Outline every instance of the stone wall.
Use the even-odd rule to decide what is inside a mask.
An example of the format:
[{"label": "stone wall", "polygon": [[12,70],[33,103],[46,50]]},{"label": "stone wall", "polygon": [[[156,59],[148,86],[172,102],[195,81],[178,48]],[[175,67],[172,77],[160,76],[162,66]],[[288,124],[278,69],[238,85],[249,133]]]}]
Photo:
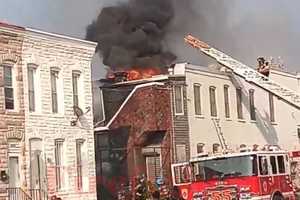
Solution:
[{"label": "stone wall", "polygon": [[[24,72],[23,77],[25,89],[24,96],[25,104],[29,106],[28,93],[28,64],[34,64],[36,67],[35,82],[36,110],[30,113],[28,106],[25,107],[26,124],[25,128],[26,154],[27,169],[26,173],[27,181],[27,188],[31,188],[30,179],[30,139],[35,138],[41,139],[42,143],[42,159],[46,167],[47,179],[47,185],[49,196],[55,195],[65,199],[83,199],[92,200],[96,199],[96,187],[94,145],[93,122],[91,76],[91,59],[94,53],[95,48],[95,44],[88,42],[57,35],[45,33],[33,30],[27,30],[24,40],[23,48],[22,67]],[[56,189],[55,156],[55,139],[63,139],[63,169],[64,187],[61,189]],[[83,177],[83,189],[79,191],[76,185],[76,139],[84,139]],[[79,86],[79,106],[85,114],[81,116],[78,122],[75,126],[71,126],[71,121],[76,119],[73,109],[73,99],[72,76],[73,71],[80,73]],[[58,87],[59,99],[58,103],[61,107],[58,113],[52,113],[51,83],[50,76],[50,68],[58,69],[59,79]]]},{"label": "stone wall", "polygon": [[[19,158],[19,164],[22,171],[24,167],[23,156],[23,146],[24,120],[23,91],[21,57],[22,44],[23,42],[24,29],[17,27],[4,24],[0,24],[0,172],[4,170],[8,173],[8,156],[14,156]],[[13,68],[13,76],[14,98],[15,110],[6,110],[5,108],[3,67],[2,66],[3,63],[9,63]],[[0,199],[4,199],[7,194],[6,189],[8,186],[8,181],[0,180]],[[11,139],[15,145],[10,146],[11,143],[7,141]],[[21,173],[20,174],[21,182],[23,178]]]}]

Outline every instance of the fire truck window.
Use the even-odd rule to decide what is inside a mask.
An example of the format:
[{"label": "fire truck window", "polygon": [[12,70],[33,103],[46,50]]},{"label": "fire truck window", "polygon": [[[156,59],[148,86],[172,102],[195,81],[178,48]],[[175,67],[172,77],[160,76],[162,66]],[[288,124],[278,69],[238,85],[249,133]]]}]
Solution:
[{"label": "fire truck window", "polygon": [[273,174],[277,174],[276,157],[274,156],[270,156],[270,161],[272,169],[272,172]]},{"label": "fire truck window", "polygon": [[285,167],[284,156],[278,156],[277,159],[278,159],[278,163],[279,173],[285,173]]},{"label": "fire truck window", "polygon": [[260,175],[268,175],[268,165],[266,156],[260,156],[259,159],[259,165]]}]

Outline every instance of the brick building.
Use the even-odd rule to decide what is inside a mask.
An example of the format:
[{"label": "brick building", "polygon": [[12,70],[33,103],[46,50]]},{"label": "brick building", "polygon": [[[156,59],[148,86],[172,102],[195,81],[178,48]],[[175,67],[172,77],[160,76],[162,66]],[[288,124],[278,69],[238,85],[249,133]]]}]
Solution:
[{"label": "brick building", "polygon": [[[188,159],[189,145],[188,127],[185,120],[186,116],[178,116],[173,115],[173,95],[172,91],[176,86],[184,83],[181,77],[162,75],[156,77],[134,81],[128,81],[119,83],[105,84],[101,87],[101,95],[104,101],[100,103],[103,108],[102,117],[97,116],[98,120],[97,128],[95,128],[97,177],[102,177],[97,179],[99,199],[116,198],[117,193],[120,189],[121,184],[134,184],[134,177],[141,175],[145,175],[149,181],[154,182],[159,178],[163,178],[166,184],[169,184],[171,180],[170,167],[171,163]],[[186,105],[183,109],[186,109]]]},{"label": "brick building", "polygon": [[[1,118],[7,119],[5,123],[1,122],[0,130],[3,134],[1,144],[8,148],[7,152],[3,152],[3,164],[1,168],[9,174],[9,180],[2,184],[4,189],[10,187],[8,195],[13,196],[22,194],[31,196],[35,199],[44,199],[54,196],[71,199],[96,199],[93,124],[91,81],[91,60],[97,44],[60,35],[48,33],[28,28],[8,27],[4,25],[0,27],[1,37],[0,45],[5,44],[1,50],[1,61],[0,80],[5,83],[0,85],[0,100]],[[8,50],[2,53],[2,49]]]}]

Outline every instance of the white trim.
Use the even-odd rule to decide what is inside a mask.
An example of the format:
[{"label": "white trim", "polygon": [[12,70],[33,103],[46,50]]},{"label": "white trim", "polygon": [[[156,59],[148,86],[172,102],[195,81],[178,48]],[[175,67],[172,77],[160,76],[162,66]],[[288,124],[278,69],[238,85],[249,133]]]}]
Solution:
[{"label": "white trim", "polygon": [[30,32],[44,35],[53,37],[60,38],[66,40],[68,40],[82,43],[93,46],[94,47],[98,45],[96,44],[98,43],[89,41],[76,38],[64,35],[53,33],[43,31],[31,28],[25,28],[25,30]]},{"label": "white trim", "polygon": [[[184,90],[183,85],[174,85],[173,88],[173,95],[174,93],[173,97],[174,105],[173,103],[174,109],[175,113],[174,111],[175,116],[183,116],[184,114],[184,101],[183,88]],[[181,106],[182,108],[182,112],[176,112],[176,91],[175,87],[180,87],[181,98],[182,100]]]},{"label": "white trim", "polygon": [[147,83],[139,85],[136,86],[131,92],[126,99],[122,104],[118,110],[115,114],[111,119],[107,125],[103,127],[100,127],[94,128],[94,131],[98,131],[109,130],[109,127],[125,106],[130,99],[138,89],[150,86],[155,86],[153,85],[162,86],[164,85],[164,83],[156,82],[150,82],[152,83]]}]

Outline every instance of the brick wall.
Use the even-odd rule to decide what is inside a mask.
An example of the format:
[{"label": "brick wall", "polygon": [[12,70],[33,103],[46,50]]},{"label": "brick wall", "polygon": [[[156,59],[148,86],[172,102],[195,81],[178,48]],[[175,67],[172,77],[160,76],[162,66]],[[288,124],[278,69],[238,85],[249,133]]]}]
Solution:
[{"label": "brick wall", "polygon": [[[33,30],[28,30],[25,35],[23,47],[22,67],[24,72],[23,77],[25,89],[24,95],[25,105],[29,105],[28,98],[28,77],[27,73],[28,64],[32,64],[36,65],[36,86],[35,90],[37,98],[36,108],[36,112],[29,112],[29,107],[25,106],[26,127],[25,125],[26,156],[27,168],[26,172],[27,182],[27,188],[30,188],[30,145],[29,141],[33,138],[38,138],[42,140],[42,159],[46,166],[47,172],[47,181],[48,191],[50,195],[56,195],[64,199],[83,199],[92,200],[96,199],[95,166],[94,150],[93,121],[91,83],[91,59],[94,53],[95,48],[95,44],[50,34],[38,32]],[[55,139],[64,139],[63,168],[66,185],[63,189],[57,191],[55,179]],[[76,119],[73,109],[72,72],[74,69],[80,73],[80,82],[79,87],[81,92],[79,98],[80,104],[80,108],[85,112],[90,109],[88,113],[82,116],[76,126],[71,126],[71,121]],[[85,144],[84,152],[86,160],[83,161],[84,168],[83,172],[84,188],[83,192],[77,190],[76,185],[76,139],[83,139]],[[60,88],[57,88],[62,95],[59,99],[58,104],[62,105],[61,112],[56,114],[52,113],[52,107],[50,77],[50,70],[53,66],[59,70]]]},{"label": "brick wall", "polygon": [[[147,134],[158,134],[159,131],[164,132],[165,135],[160,146],[162,147],[161,158],[162,156],[162,164],[166,181],[170,180],[171,147],[172,149],[171,140],[172,124],[171,120],[170,93],[169,87],[164,86],[149,86],[137,89],[117,116],[109,128],[114,129],[121,127],[130,127],[129,136],[127,147],[129,153],[127,158],[128,166],[129,176],[139,175],[145,172],[145,164],[144,160],[135,155],[144,147]],[[114,137],[118,137],[117,133]]]},{"label": "brick wall", "polygon": [[[10,133],[10,137],[14,137],[15,133],[24,133],[24,120],[23,91],[21,57],[21,53],[23,40],[24,30],[18,27],[11,26],[3,24],[0,24],[0,171],[4,170],[8,173],[8,156],[11,155],[8,141],[7,140],[7,134]],[[16,106],[15,110],[5,110],[4,87],[3,67],[1,65],[4,63],[9,63],[13,68],[14,73],[13,74],[14,98],[14,102]],[[23,142],[21,138],[14,142],[18,145],[16,146],[14,156],[19,156],[19,163],[23,169],[23,156],[22,152],[23,148]],[[0,199],[4,199],[7,194],[6,193],[5,188],[8,187],[8,181],[4,182],[0,179]],[[23,178],[21,173],[21,175],[21,181]]]}]

